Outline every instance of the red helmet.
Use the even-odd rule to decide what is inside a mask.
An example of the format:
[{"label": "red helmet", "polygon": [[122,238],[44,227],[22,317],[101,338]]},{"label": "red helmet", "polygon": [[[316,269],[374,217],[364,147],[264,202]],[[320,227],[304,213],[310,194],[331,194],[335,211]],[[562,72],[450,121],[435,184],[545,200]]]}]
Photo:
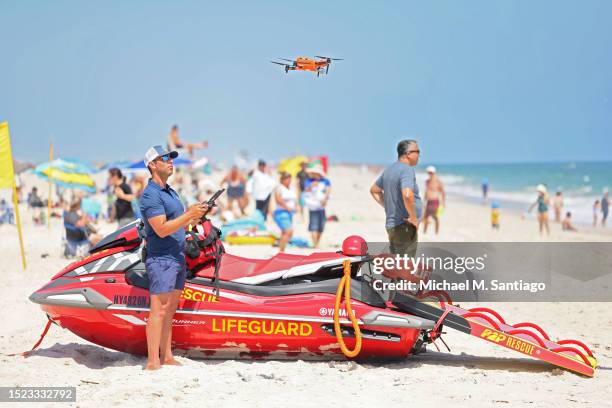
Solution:
[{"label": "red helmet", "polygon": [[368,247],[366,242],[361,236],[353,235],[346,238],[343,242],[342,247],[342,251],[344,255],[353,256],[363,256],[367,254]]}]

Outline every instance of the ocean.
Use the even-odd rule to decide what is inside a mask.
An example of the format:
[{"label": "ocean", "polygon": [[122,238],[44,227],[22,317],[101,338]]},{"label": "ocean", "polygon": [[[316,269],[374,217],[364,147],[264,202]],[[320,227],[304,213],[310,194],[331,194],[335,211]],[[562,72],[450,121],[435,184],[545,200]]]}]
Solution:
[{"label": "ocean", "polygon": [[[545,184],[552,199],[557,191],[561,191],[564,199],[563,216],[566,211],[571,211],[573,222],[581,224],[591,224],[593,217],[593,205],[596,199],[601,199],[604,188],[612,187],[612,162],[548,162],[546,163],[510,163],[488,164],[446,164],[434,165],[448,193],[462,196],[471,200],[482,202],[482,194],[481,185],[485,179],[489,185],[489,202],[496,201],[503,207],[525,212],[537,197],[536,188],[537,184]],[[420,180],[424,182],[426,165],[419,164],[417,172]],[[550,218],[555,217],[551,207]]]}]

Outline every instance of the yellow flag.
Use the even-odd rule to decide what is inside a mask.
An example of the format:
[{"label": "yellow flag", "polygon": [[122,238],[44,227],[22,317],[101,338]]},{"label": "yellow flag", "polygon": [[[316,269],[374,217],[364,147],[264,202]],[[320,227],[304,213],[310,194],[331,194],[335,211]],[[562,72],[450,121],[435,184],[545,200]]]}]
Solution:
[{"label": "yellow flag", "polygon": [[13,164],[8,126],[8,122],[2,122],[0,125],[0,189],[5,188],[13,188],[14,182],[14,175]]},{"label": "yellow flag", "polygon": [[19,211],[19,206],[15,181],[13,164],[8,126],[8,122],[2,122],[0,125],[0,189],[5,188],[11,188],[13,192],[13,201],[15,208],[15,213],[21,252],[22,264],[24,271],[26,268],[26,263],[22,232],[21,227]]}]

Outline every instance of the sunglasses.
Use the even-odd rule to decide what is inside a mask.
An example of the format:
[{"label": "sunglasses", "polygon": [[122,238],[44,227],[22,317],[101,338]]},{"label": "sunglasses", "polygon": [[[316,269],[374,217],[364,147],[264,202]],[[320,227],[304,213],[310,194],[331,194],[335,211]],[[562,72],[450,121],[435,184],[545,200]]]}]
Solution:
[{"label": "sunglasses", "polygon": [[165,154],[167,155],[160,156],[157,160],[162,160],[160,161],[167,162],[172,160],[172,159],[169,154]]},{"label": "sunglasses", "polygon": [[420,154],[420,150],[410,150],[412,151],[408,151],[407,154],[415,153]]}]

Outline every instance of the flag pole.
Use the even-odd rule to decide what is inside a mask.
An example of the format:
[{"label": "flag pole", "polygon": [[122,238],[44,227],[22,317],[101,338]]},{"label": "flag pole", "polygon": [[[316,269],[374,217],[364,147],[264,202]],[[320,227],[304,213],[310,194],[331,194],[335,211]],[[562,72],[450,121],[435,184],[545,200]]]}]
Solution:
[{"label": "flag pole", "polygon": [[21,252],[22,264],[24,271],[26,268],[26,262],[24,246],[20,219],[19,206],[17,191],[15,181],[13,181],[13,199],[14,205],[18,232],[20,247]]},{"label": "flag pole", "polygon": [[[52,182],[50,176],[48,181],[49,185],[48,199],[47,214],[47,220],[48,228],[50,228],[51,215],[52,205]],[[52,162],[54,153],[52,140],[50,143],[49,160],[49,162]]]}]

